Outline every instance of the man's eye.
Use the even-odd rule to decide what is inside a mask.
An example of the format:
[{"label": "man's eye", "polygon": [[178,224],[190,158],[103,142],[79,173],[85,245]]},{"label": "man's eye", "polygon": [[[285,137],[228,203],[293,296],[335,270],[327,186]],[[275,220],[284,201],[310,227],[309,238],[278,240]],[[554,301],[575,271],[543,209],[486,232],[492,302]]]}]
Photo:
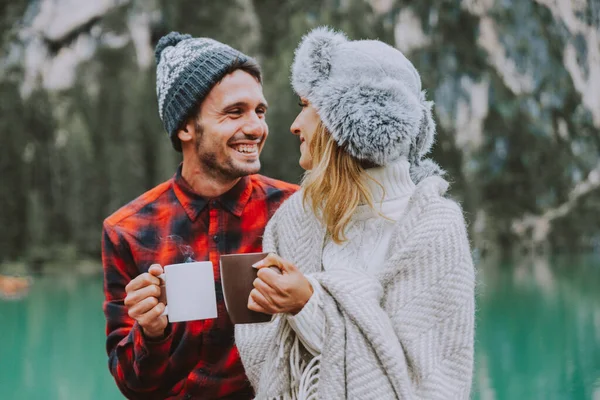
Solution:
[{"label": "man's eye", "polygon": [[256,112],[258,114],[264,114],[266,113],[266,109],[264,109],[260,108],[262,109],[257,109]]},{"label": "man's eye", "polygon": [[303,108],[306,107],[306,103],[300,102],[299,101],[298,105]]},{"label": "man's eye", "polygon": [[243,110],[235,108],[237,109],[235,109],[229,110],[228,114],[233,114],[238,115],[242,113],[242,111]]}]

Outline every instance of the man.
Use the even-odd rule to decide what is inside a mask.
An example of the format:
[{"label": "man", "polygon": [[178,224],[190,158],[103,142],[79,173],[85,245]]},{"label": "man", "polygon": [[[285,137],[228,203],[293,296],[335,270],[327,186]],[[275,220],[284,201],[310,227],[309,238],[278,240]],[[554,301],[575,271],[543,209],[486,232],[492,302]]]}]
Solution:
[{"label": "man", "polygon": [[[173,32],[160,39],[156,49],[159,114],[175,149],[183,153],[183,161],[173,178],[149,191],[116,212],[104,221],[103,256],[105,284],[104,310],[107,321],[107,348],[110,370],[122,392],[129,398],[245,399],[253,396],[234,342],[234,331],[225,309],[218,268],[220,254],[261,251],[261,239],[265,225],[283,200],[297,190],[297,186],[256,175],[260,167],[259,155],[269,134],[265,118],[267,103],[263,96],[260,69],[255,60],[228,46],[208,38],[197,38]],[[212,261],[216,279],[218,319],[169,324],[166,316],[160,316],[165,306],[159,301],[161,265],[190,261]]]}]

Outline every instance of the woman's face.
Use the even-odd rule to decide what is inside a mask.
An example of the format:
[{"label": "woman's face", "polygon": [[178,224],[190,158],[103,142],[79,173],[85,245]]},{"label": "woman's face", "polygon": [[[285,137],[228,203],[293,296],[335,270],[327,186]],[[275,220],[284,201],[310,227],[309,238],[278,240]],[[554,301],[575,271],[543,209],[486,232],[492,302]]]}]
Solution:
[{"label": "woman's face", "polygon": [[300,98],[300,105],[302,109],[298,116],[297,116],[290,129],[292,133],[300,138],[300,150],[301,154],[299,163],[302,168],[309,171],[312,167],[312,157],[310,153],[309,144],[315,133],[320,121],[320,118],[315,108],[304,98]]}]

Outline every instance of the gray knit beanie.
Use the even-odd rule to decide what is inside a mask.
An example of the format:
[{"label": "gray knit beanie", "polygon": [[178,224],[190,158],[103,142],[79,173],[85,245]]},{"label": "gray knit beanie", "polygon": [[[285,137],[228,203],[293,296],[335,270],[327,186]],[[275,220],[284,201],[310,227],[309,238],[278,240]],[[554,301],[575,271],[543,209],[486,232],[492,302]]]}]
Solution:
[{"label": "gray knit beanie", "polygon": [[194,38],[190,35],[171,32],[160,39],[155,50],[155,55],[157,66],[157,94],[160,117],[175,149],[181,152],[181,145],[177,132],[185,121],[196,109],[210,91],[214,85],[220,81],[231,66],[236,62],[246,62],[252,58],[224,44],[209,38]]},{"label": "gray knit beanie", "polygon": [[305,36],[296,50],[291,79],[293,87],[297,94],[307,99],[316,109],[323,123],[338,144],[356,158],[383,166],[405,155],[411,164],[411,177],[416,184],[427,176],[441,175],[445,172],[434,161],[423,158],[430,150],[434,141],[435,125],[431,111],[433,103],[425,100],[425,94],[422,90],[420,76],[410,61],[398,50],[380,41],[374,40],[349,41],[344,34],[336,32],[326,27],[318,27]]}]

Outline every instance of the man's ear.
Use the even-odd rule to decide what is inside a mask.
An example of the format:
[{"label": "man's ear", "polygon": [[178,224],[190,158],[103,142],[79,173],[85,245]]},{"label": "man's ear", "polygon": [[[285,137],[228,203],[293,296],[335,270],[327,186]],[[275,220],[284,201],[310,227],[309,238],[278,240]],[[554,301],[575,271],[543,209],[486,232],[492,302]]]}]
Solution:
[{"label": "man's ear", "polygon": [[193,139],[195,132],[195,120],[191,117],[186,123],[178,132],[178,137],[182,143],[191,141]]}]

